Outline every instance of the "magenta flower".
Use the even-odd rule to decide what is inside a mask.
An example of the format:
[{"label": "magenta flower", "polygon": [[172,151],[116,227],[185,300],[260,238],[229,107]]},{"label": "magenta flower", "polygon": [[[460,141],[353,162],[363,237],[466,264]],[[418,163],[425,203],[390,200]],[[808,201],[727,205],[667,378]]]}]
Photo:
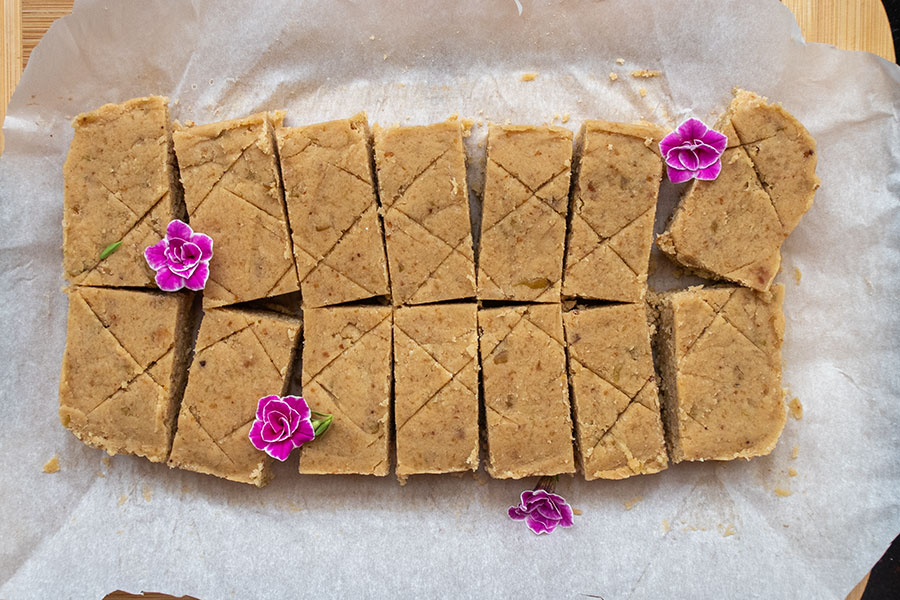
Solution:
[{"label": "magenta flower", "polygon": [[[254,447],[282,462],[286,460],[294,448],[298,447],[324,433],[332,422],[333,416],[329,414],[314,413],[302,397],[269,395],[259,400],[256,417],[249,432],[249,438]],[[322,418],[312,419],[312,414]]]},{"label": "magenta flower", "polygon": [[542,477],[535,489],[523,491],[519,504],[508,509],[508,516],[514,520],[525,520],[528,527],[536,534],[551,533],[558,526],[570,528],[573,524],[573,511],[562,496],[552,493],[556,478]]},{"label": "magenta flower", "polygon": [[146,248],[144,254],[148,264],[156,273],[155,279],[158,286],[162,291],[173,292],[178,291],[185,287],[191,290],[198,291],[204,288],[209,275],[209,262],[213,254],[213,240],[207,235],[200,233],[194,233],[186,223],[176,219],[169,223],[165,237],[159,242]]},{"label": "magenta flower", "polygon": [[727,145],[727,137],[721,133],[709,128],[701,121],[692,117],[684,122],[674,131],[665,136],[660,142],[659,147],[666,164],[668,177],[674,183],[682,183],[694,178],[701,180],[715,180],[722,168],[721,157]]}]

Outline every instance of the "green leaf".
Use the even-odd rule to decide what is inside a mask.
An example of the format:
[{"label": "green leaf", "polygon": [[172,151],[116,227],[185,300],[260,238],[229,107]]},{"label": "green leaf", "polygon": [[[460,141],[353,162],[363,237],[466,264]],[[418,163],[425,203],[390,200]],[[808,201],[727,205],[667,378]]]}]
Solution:
[{"label": "green leaf", "polygon": [[123,242],[121,240],[110,244],[100,253],[100,260],[104,260],[116,251],[121,246]]}]

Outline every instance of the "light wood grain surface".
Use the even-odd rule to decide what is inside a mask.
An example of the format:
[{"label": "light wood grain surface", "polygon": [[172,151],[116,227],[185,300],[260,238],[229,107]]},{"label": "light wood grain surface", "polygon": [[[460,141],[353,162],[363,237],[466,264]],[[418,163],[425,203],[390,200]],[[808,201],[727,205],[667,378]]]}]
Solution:
[{"label": "light wood grain surface", "polygon": [[[781,0],[795,14],[806,41],[828,43],[844,49],[868,51],[895,63],[896,57],[891,30],[884,7],[880,0]],[[2,35],[0,52],[0,123],[5,116],[6,107],[21,73],[32,51],[55,19],[71,13],[73,0],[0,0],[2,7],[0,14],[0,31]],[[114,591],[103,600],[124,600],[132,598],[142,598],[146,600],[171,599],[167,595],[150,593],[140,596]],[[869,576],[866,576],[848,595],[846,600],[860,600]],[[3,148],[3,138],[0,132],[0,153]]]}]

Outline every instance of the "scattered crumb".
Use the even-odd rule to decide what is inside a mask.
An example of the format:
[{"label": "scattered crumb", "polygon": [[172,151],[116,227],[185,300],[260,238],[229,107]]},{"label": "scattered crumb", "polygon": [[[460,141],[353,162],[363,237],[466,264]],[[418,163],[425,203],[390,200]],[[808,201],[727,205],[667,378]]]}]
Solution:
[{"label": "scattered crumb", "polygon": [[794,276],[795,282],[798,286],[800,284],[802,276],[802,274],[799,268],[795,267],[794,270]]},{"label": "scattered crumb", "polygon": [[457,121],[459,118],[459,114],[460,113],[456,112],[452,114],[447,118],[447,121]]},{"label": "scattered crumb", "polygon": [[644,499],[640,496],[636,496],[624,502],[625,510],[630,510]]},{"label": "scattered crumb", "polygon": [[521,81],[527,82],[535,80],[538,74],[533,72],[529,72],[527,73],[523,73],[521,77]]},{"label": "scattered crumb", "polygon": [[625,59],[623,58],[617,58],[615,62],[620,65],[622,65],[625,63]]},{"label": "scattered crumb", "polygon": [[97,477],[100,478],[105,478],[106,476],[106,474],[100,471],[99,470],[96,474]]},{"label": "scattered crumb", "polygon": [[566,122],[567,124],[570,119],[570,117],[569,113],[564,113],[562,116],[561,122],[565,124]]},{"label": "scattered crumb", "polygon": [[788,475],[791,477],[796,477],[798,474],[797,470],[792,467],[788,469]]},{"label": "scattered crumb", "polygon": [[792,495],[792,493],[790,490],[779,487],[776,487],[774,491],[777,496],[782,497],[788,497]]},{"label": "scattered crumb", "polygon": [[794,397],[789,403],[790,412],[793,418],[797,420],[802,419],[803,415],[803,407],[798,397]]},{"label": "scattered crumb", "polygon": [[724,528],[723,533],[722,532],[723,537],[728,537],[730,536],[735,535],[736,532],[734,527],[733,524],[729,524]]},{"label": "scattered crumb", "polygon": [[152,498],[153,488],[149,485],[145,483],[142,487],[142,493],[145,501],[150,502]]},{"label": "scattered crumb", "polygon": [[656,70],[639,69],[641,70],[631,70],[631,76],[635,78],[650,78],[660,76],[662,72]]},{"label": "scattered crumb", "polygon": [[798,456],[799,452],[799,448],[798,446],[794,446],[791,453],[791,458],[795,460]]},{"label": "scattered crumb", "polygon": [[560,120],[560,114],[558,113],[554,114],[554,115],[552,120],[555,121]]},{"label": "scattered crumb", "polygon": [[369,41],[370,40],[374,41],[375,40],[375,36],[374,35],[370,35],[369,37]]},{"label": "scattered crumb", "polygon": [[649,148],[653,145],[654,141],[652,137],[648,137],[644,139],[644,143],[645,147]]},{"label": "scattered crumb", "polygon": [[124,530],[122,529],[118,529],[116,532],[117,535],[122,535],[124,532]]},{"label": "scattered crumb", "polygon": [[60,468],[58,457],[58,455],[54,455],[52,458],[47,461],[43,467],[43,472],[50,474],[58,472]]},{"label": "scattered crumb", "polygon": [[642,87],[640,88],[639,89],[639,93],[641,97],[646,97],[647,93],[646,89]]},{"label": "scattered crumb", "polygon": [[118,506],[123,506],[126,501],[127,501],[128,497],[125,495],[121,495],[118,500]]},{"label": "scattered crumb", "polygon": [[582,515],[582,510],[578,508],[573,508],[572,510],[574,515],[578,516]]},{"label": "scattered crumb", "polygon": [[103,456],[101,460],[102,464],[108,468],[111,464],[111,460],[110,456]]},{"label": "scattered crumb", "polygon": [[387,53],[383,54],[383,61],[386,61],[387,57]]},{"label": "scattered crumb", "polygon": [[479,118],[476,122],[476,126],[481,127],[483,126],[483,120]]},{"label": "scattered crumb", "polygon": [[662,527],[663,525],[664,532],[668,533],[671,530],[669,522],[666,518],[662,522]]},{"label": "scattered crumb", "polygon": [[293,502],[289,501],[287,507],[290,512],[295,513],[302,512],[303,508]]},{"label": "scattered crumb", "polygon": [[618,79],[618,75],[616,73],[610,72],[609,75],[609,80],[611,81],[615,81]]},{"label": "scattered crumb", "polygon": [[613,144],[612,145],[611,143],[607,145],[607,149],[610,151],[612,151],[614,149]]}]

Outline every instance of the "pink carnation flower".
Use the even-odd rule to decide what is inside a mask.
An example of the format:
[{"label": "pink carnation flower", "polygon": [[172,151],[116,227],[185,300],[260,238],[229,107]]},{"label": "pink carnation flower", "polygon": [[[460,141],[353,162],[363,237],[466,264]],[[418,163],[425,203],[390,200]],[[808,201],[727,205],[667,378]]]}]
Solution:
[{"label": "pink carnation flower", "polygon": [[670,133],[660,142],[659,147],[666,164],[668,178],[674,183],[682,183],[694,178],[701,180],[715,180],[722,169],[721,157],[727,147],[727,137],[721,133],[709,128],[700,120],[692,118],[682,123],[676,130]]},{"label": "pink carnation flower", "polygon": [[[265,452],[279,461],[285,461],[294,449],[324,433],[332,422],[332,415],[312,412],[303,397],[270,395],[259,399],[256,417],[249,432],[249,438],[254,447]],[[312,414],[322,418],[312,420]]]},{"label": "pink carnation flower", "polygon": [[552,493],[555,481],[552,477],[543,477],[535,489],[522,492],[519,505],[508,508],[508,516],[514,520],[525,520],[527,526],[536,534],[552,533],[557,526],[570,528],[573,524],[573,512],[571,508],[562,496]]},{"label": "pink carnation flower", "polygon": [[175,292],[185,288],[196,291],[203,290],[209,275],[209,262],[213,254],[213,241],[208,235],[193,232],[187,224],[177,219],[169,223],[165,237],[159,242],[145,249],[144,254],[148,264],[156,273],[155,279],[158,286],[162,291]]}]

